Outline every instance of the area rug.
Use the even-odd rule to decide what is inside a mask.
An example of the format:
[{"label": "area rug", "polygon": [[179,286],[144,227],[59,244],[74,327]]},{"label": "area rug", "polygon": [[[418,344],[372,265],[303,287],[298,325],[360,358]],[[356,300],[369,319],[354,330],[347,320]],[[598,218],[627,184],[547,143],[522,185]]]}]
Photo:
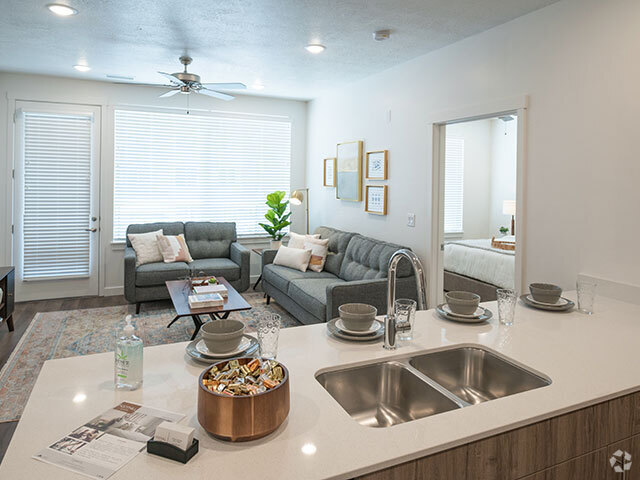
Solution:
[{"label": "area rug", "polygon": [[[30,325],[0,372],[0,422],[18,421],[45,360],[93,354],[113,351],[117,336],[123,329],[125,316],[132,313],[137,334],[142,338],[145,346],[159,345],[190,340],[194,327],[191,317],[181,318],[169,328],[165,328],[176,314],[168,301],[156,304],[143,304],[141,314],[135,315],[133,305],[40,313],[35,315]],[[301,325],[296,319],[274,302],[267,306],[261,292],[242,294],[248,303],[252,305],[252,310],[231,313],[229,317],[246,322],[248,332],[255,332],[255,320],[264,312],[278,313],[281,317],[283,329]]]}]

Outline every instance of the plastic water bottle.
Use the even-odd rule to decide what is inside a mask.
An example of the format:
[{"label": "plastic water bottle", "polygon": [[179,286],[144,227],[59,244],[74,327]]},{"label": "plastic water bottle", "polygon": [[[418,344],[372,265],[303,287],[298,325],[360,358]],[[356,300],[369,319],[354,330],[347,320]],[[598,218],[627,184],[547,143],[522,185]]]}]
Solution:
[{"label": "plastic water bottle", "polygon": [[116,389],[127,390],[134,390],[140,387],[143,381],[143,343],[141,339],[134,334],[134,328],[131,322],[131,314],[125,318],[126,324],[123,330],[123,335],[118,338],[115,351],[115,375],[114,380]]}]

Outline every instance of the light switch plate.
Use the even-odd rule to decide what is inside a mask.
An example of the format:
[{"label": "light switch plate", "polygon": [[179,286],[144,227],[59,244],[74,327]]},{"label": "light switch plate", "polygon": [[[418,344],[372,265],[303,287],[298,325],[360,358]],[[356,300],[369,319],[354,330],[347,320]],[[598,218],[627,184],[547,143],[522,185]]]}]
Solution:
[{"label": "light switch plate", "polygon": [[415,227],[415,214],[411,213],[408,213],[407,216],[407,226],[411,227]]}]

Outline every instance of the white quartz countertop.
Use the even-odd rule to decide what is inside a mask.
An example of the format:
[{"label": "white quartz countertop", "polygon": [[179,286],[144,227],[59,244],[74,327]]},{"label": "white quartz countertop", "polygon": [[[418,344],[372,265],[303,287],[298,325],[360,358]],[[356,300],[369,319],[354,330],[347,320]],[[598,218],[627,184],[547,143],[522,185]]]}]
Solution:
[{"label": "white quartz countertop", "polygon": [[[514,326],[499,326],[495,303],[484,304],[494,312],[494,317],[488,324],[474,325],[457,324],[439,319],[433,310],[417,312],[414,340],[392,352],[384,350],[381,343],[367,344],[347,343],[328,337],[324,324],[286,329],[281,332],[278,358],[290,371],[291,409],[288,419],[276,432],[262,439],[244,443],[230,443],[215,439],[200,428],[196,417],[197,379],[204,366],[189,359],[184,352],[185,343],[144,348],[144,388],[133,392],[115,392],[113,386],[113,354],[109,353],[49,361],[45,363],[0,468],[1,479],[44,478],[49,480],[85,478],[78,475],[32,459],[34,453],[105,410],[124,400],[187,414],[183,423],[196,427],[201,450],[186,466],[143,452],[111,478],[115,479],[236,478],[285,479],[346,479],[414,459],[623,394],[640,390],[640,306],[598,297],[595,315],[588,316],[575,311],[568,313],[542,312],[518,304]],[[386,428],[371,428],[355,422],[314,378],[318,370],[341,365],[365,363],[373,359],[400,356],[410,353],[449,347],[458,344],[478,344],[494,350],[551,378],[552,384],[545,387]],[[73,400],[80,393],[86,395],[86,400],[75,404]]]}]

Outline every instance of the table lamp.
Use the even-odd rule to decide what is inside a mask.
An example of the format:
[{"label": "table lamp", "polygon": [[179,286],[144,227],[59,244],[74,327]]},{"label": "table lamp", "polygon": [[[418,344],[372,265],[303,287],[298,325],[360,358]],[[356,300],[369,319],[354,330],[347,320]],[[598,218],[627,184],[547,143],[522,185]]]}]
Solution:
[{"label": "table lamp", "polygon": [[297,206],[302,204],[303,201],[306,201],[306,233],[309,234],[309,201],[308,188],[303,188],[301,189],[297,189],[292,192],[290,196],[290,203]]},{"label": "table lamp", "polygon": [[516,208],[516,204],[515,200],[503,200],[503,215],[511,215],[511,235],[515,235],[515,220]]}]

